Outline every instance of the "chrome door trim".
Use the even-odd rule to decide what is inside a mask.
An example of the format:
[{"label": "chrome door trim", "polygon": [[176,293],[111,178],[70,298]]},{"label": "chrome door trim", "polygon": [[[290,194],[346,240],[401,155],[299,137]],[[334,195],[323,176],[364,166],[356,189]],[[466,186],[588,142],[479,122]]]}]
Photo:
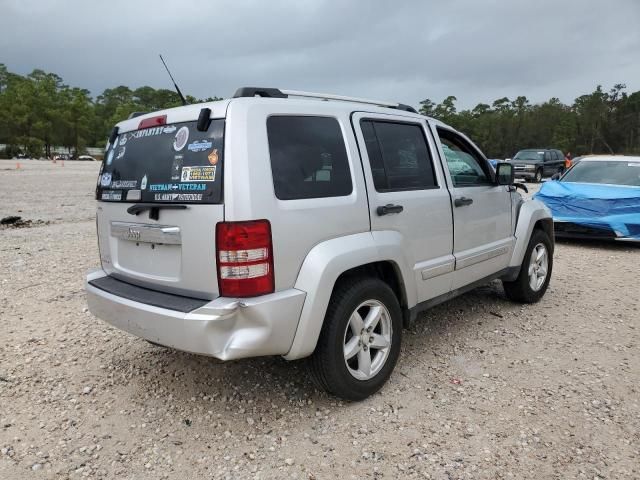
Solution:
[{"label": "chrome door trim", "polygon": [[455,269],[459,270],[502,255],[509,253],[512,241],[510,239],[507,245],[503,244],[496,247],[492,247],[463,257],[457,257]]}]

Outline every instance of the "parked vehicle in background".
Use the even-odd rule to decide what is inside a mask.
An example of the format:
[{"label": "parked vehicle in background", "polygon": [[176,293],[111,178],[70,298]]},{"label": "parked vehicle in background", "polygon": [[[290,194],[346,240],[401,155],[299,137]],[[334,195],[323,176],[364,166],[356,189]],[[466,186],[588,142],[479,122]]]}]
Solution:
[{"label": "parked vehicle in background", "polygon": [[154,343],[225,360],[264,355],[281,355],[290,360],[310,357],[310,370],[320,385],[337,396],[358,401],[379,390],[391,374],[400,353],[403,326],[410,325],[422,311],[493,279],[501,279],[508,297],[519,302],[536,302],[545,294],[552,272],[554,247],[552,218],[546,206],[535,200],[524,200],[516,191],[511,164],[500,163],[495,173],[480,150],[464,135],[401,104],[265,88],[241,88],[232,99],[169,109],[120,122],[112,132],[97,183],[97,230],[101,268],[87,276],[86,287],[90,312],[115,326]]},{"label": "parked vehicle in background", "polygon": [[81,155],[76,159],[79,161],[97,161],[95,158],[89,155]]},{"label": "parked vehicle in background", "polygon": [[535,196],[549,207],[553,214],[556,237],[567,237],[640,242],[640,157],[610,156],[591,156],[583,158],[572,166],[558,181],[546,182]]},{"label": "parked vehicle in background", "polygon": [[490,164],[495,171],[496,168],[498,163],[502,162],[504,160],[496,159],[490,159],[488,160]]},{"label": "parked vehicle in background", "polygon": [[563,172],[565,169],[565,158],[563,154],[560,150],[552,149],[526,149],[518,151],[511,161],[514,166],[516,177],[524,178],[539,183],[545,177],[549,177],[558,172]]}]

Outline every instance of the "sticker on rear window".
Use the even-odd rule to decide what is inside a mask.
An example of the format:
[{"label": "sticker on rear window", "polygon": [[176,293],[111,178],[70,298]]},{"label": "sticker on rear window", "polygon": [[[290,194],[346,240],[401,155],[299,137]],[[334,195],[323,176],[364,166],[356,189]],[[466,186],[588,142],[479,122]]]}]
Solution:
[{"label": "sticker on rear window", "polygon": [[174,138],[173,147],[176,152],[182,150],[187,143],[189,135],[189,131],[188,127],[184,126],[179,129]]},{"label": "sticker on rear window", "polygon": [[127,189],[136,188],[137,184],[137,180],[116,180],[111,183],[111,187],[115,189]]},{"label": "sticker on rear window", "polygon": [[154,184],[150,185],[149,190],[152,191],[206,191],[206,185],[202,183],[179,183],[181,184],[173,183],[169,183],[165,184]]},{"label": "sticker on rear window", "polygon": [[112,177],[111,173],[103,173],[100,180],[100,185],[103,187],[107,187],[111,184],[112,178]]},{"label": "sticker on rear window", "polygon": [[188,150],[194,152],[201,152],[210,149],[213,145],[211,141],[205,140],[197,140],[188,145]]},{"label": "sticker on rear window", "polygon": [[103,191],[101,197],[102,200],[111,200],[120,201],[122,198],[122,192],[118,191],[114,191],[108,190],[110,191]]},{"label": "sticker on rear window", "polygon": [[192,181],[211,182],[215,181],[216,166],[194,166],[190,167],[183,167],[180,181],[185,182]]},{"label": "sticker on rear window", "polygon": [[209,154],[208,156],[208,160],[211,165],[216,165],[218,161],[218,151],[217,149],[213,149]]},{"label": "sticker on rear window", "polygon": [[112,150],[108,153],[107,158],[107,162],[106,160],[107,165],[111,165],[112,161],[113,161],[114,151],[115,150]]},{"label": "sticker on rear window", "polygon": [[163,133],[166,134],[172,133],[176,131],[177,127],[175,125],[171,125],[163,128]]},{"label": "sticker on rear window", "polygon": [[141,190],[145,190],[147,186],[147,178],[146,174],[145,174],[141,181],[140,188]]},{"label": "sticker on rear window", "polygon": [[159,201],[202,201],[202,194],[192,194],[170,193],[160,193],[154,195],[154,200]]},{"label": "sticker on rear window", "polygon": [[171,180],[175,181],[180,180],[181,176],[181,171],[183,163],[183,156],[181,155],[176,155],[174,158],[172,165],[171,172]]},{"label": "sticker on rear window", "polygon": [[139,190],[128,190],[126,196],[126,200],[129,201],[139,201],[141,198],[141,191]]},{"label": "sticker on rear window", "polygon": [[117,154],[116,159],[119,159],[124,157],[126,151],[126,147],[121,147]]}]

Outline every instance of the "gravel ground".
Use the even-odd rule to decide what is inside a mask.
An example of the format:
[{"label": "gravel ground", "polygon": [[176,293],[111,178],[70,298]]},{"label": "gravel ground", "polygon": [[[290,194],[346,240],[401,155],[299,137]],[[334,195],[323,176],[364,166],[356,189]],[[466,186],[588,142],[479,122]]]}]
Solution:
[{"label": "gravel ground", "polygon": [[98,165],[93,163],[22,161],[22,170],[15,170],[15,161],[0,161],[0,216],[17,215],[34,222],[24,228],[0,228],[0,479],[53,478],[199,479],[204,478],[538,478],[640,478],[640,326],[640,249],[621,244],[559,243],[552,282],[546,297],[536,305],[522,306],[508,302],[497,282],[433,309],[406,333],[400,361],[389,383],[377,394],[362,403],[343,403],[313,388],[302,362],[289,363],[278,357],[225,362],[156,347],[104,324],[88,313],[82,286],[86,271],[98,265],[93,194]]}]

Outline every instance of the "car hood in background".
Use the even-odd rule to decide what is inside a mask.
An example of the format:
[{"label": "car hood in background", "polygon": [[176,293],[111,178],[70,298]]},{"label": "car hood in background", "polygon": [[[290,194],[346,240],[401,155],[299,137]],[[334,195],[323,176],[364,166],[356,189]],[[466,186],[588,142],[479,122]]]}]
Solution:
[{"label": "car hood in background", "polygon": [[596,184],[550,181],[544,183],[538,193],[533,196],[547,205],[553,213],[554,221],[569,222],[595,228],[610,228],[616,232],[618,236],[629,237],[640,240],[640,187],[613,186]]}]

